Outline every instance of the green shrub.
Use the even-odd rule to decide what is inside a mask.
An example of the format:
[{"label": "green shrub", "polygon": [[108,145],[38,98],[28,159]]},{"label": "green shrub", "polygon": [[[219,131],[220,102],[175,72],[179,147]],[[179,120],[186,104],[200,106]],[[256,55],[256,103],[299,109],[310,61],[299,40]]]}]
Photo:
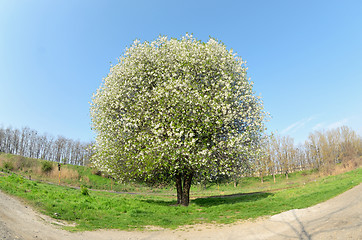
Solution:
[{"label": "green shrub", "polygon": [[7,170],[11,171],[14,170],[14,166],[13,162],[9,161],[5,162],[4,161],[3,167]]},{"label": "green shrub", "polygon": [[41,169],[43,173],[48,174],[53,170],[53,164],[49,161],[44,161],[43,160]]},{"label": "green shrub", "polygon": [[83,185],[81,185],[81,191],[82,195],[88,196],[89,194],[88,188]]},{"label": "green shrub", "polygon": [[96,169],[92,169],[92,174],[99,176],[102,176],[102,172],[100,170]]}]

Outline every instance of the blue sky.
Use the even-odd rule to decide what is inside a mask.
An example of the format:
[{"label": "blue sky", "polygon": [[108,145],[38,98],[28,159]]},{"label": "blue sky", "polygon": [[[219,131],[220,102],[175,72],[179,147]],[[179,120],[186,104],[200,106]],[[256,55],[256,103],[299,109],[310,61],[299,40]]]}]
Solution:
[{"label": "blue sky", "polygon": [[267,124],[268,130],[293,137],[296,143],[304,142],[312,131],[348,125],[362,136],[362,1],[260,1],[194,1],[127,1],[35,0],[31,1],[9,0],[0,0],[0,126],[18,128],[25,126],[55,136],[60,135],[77,140],[89,141],[95,138],[90,128],[89,103],[93,94],[109,71],[110,65],[115,64],[126,48],[136,39],[151,41],[162,35],[179,38],[187,33],[193,33],[198,40],[207,41],[210,36],[218,39],[247,61],[248,75],[254,83],[254,91],[263,98],[265,108],[272,116]]}]

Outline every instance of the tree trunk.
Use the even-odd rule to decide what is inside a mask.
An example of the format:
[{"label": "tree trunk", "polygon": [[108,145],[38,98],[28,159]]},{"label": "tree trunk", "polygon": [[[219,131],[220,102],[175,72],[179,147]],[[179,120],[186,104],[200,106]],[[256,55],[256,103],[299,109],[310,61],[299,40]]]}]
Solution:
[{"label": "tree trunk", "polygon": [[182,175],[180,174],[176,174],[175,180],[176,182],[177,198],[177,204],[181,204],[182,200]]},{"label": "tree trunk", "polygon": [[261,183],[263,183],[263,172],[261,171],[260,170],[259,175],[260,173]]},{"label": "tree trunk", "polygon": [[175,178],[177,193],[177,204],[185,206],[188,206],[189,204],[189,194],[193,176],[193,173],[189,173],[183,174],[179,173],[177,174],[176,174]]},{"label": "tree trunk", "polygon": [[184,176],[184,177],[182,197],[181,201],[181,205],[186,206],[190,205],[189,204],[189,194],[192,181],[193,175],[192,173],[189,173]]}]

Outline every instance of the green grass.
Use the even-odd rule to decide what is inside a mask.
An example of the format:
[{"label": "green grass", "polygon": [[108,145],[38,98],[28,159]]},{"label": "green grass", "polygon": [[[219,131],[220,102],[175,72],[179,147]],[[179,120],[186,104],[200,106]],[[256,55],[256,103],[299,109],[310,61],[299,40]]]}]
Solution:
[{"label": "green grass", "polygon": [[[278,185],[273,183],[271,178],[261,185],[258,178],[244,178],[236,189],[231,184],[211,185],[205,190],[197,186],[193,187],[191,196],[199,196],[192,200],[189,207],[176,206],[175,196],[170,196],[171,189],[161,190],[157,193],[129,194],[123,194],[89,191],[89,195],[82,194],[81,190],[63,186],[53,185],[28,180],[18,175],[0,175],[0,189],[10,194],[24,199],[40,211],[52,217],[77,223],[75,227],[66,227],[67,230],[124,229],[142,229],[151,225],[166,228],[176,228],[180,226],[198,223],[231,223],[243,219],[256,218],[260,216],[271,215],[292,209],[308,207],[329,199],[357,185],[362,182],[362,169],[360,168],[340,175],[318,178],[312,173],[294,173],[288,181],[280,177]],[[227,197],[200,197],[206,195],[218,195],[222,193],[236,195]],[[259,193],[249,193],[254,191]],[[271,190],[266,192],[260,191]]]},{"label": "green grass", "polygon": [[[77,175],[70,177],[61,177],[60,181],[62,185],[75,186],[79,187],[83,185],[87,187],[87,188],[103,190],[110,190],[122,192],[132,192],[141,189],[144,191],[155,191],[142,184],[124,184],[113,181],[112,179],[94,174],[94,170],[92,168],[85,166],[78,166],[69,164],[65,165],[62,164],[61,169],[62,174],[70,170],[70,174]],[[11,154],[0,153],[0,171],[13,172],[21,175],[27,178],[31,177],[33,179],[45,182],[58,183],[58,170],[57,163],[38,159],[33,159]],[[47,165],[52,163],[53,174],[48,174],[43,170],[44,166],[51,167]]]},{"label": "green grass", "polygon": [[[191,189],[191,198],[218,195],[224,195],[240,193],[240,188],[244,192],[266,191],[276,189],[299,186],[306,182],[313,180],[316,178],[312,171],[304,171],[302,172],[290,173],[288,182],[283,175],[277,175],[275,184],[271,175],[264,178],[264,183],[261,183],[260,178],[256,177],[249,177],[240,179],[238,185],[235,189],[233,182],[224,182],[219,184],[215,183],[207,183],[207,185],[193,185]],[[116,182],[109,178],[94,174],[95,172],[92,168],[85,166],[75,166],[70,164],[61,166],[61,173],[71,172],[67,176],[61,177],[60,181],[61,185],[75,186],[79,187],[84,186],[90,189],[109,190],[120,192],[140,192],[168,196],[172,198],[176,191],[174,185],[168,185],[160,187],[150,187],[144,184],[138,183],[127,183],[125,184]],[[31,177],[33,179],[58,184],[58,169],[55,162],[52,174],[46,174],[41,169],[44,163],[52,163],[43,160],[26,158],[21,156],[9,154],[0,153],[0,170],[17,173],[27,178]],[[13,166],[11,171],[4,166]],[[76,177],[68,176],[75,173]]]}]

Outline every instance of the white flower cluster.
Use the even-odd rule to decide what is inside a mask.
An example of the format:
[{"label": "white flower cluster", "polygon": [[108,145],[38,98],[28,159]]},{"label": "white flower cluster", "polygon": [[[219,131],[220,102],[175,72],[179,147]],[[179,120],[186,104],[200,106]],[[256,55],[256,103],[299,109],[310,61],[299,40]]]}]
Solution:
[{"label": "white flower cluster", "polygon": [[121,179],[148,178],[159,176],[171,176],[181,169],[196,172],[219,172],[227,175],[235,171],[259,143],[260,133],[264,130],[263,121],[264,113],[260,99],[253,94],[251,82],[247,80],[245,62],[234,53],[216,40],[211,39],[206,43],[199,42],[189,34],[179,40],[160,37],[152,43],[135,41],[120,59],[118,64],[113,66],[94,96],[91,105],[92,126],[97,134],[93,162],[99,168],[108,172]]}]

